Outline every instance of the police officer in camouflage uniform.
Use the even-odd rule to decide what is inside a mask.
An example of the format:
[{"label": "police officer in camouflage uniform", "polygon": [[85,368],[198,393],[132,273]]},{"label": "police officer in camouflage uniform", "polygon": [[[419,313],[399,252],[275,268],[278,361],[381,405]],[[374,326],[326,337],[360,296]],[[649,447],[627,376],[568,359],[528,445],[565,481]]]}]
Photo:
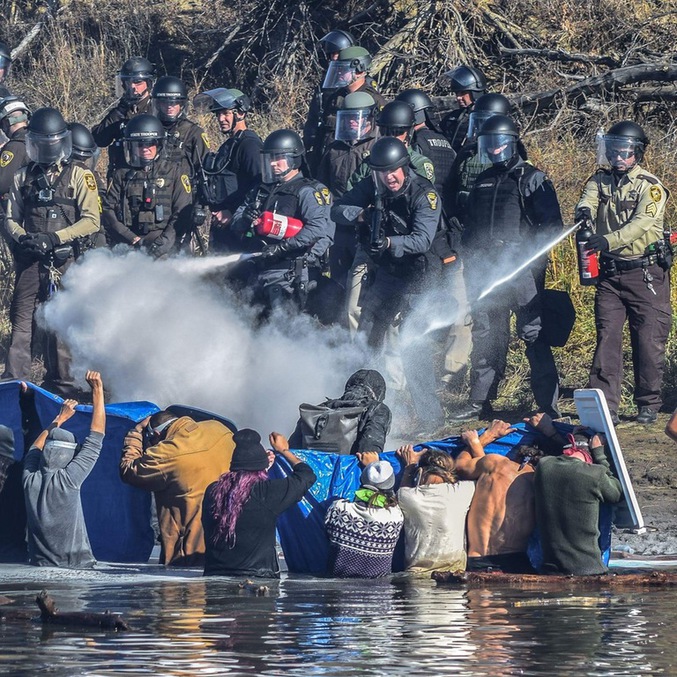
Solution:
[{"label": "police officer in camouflage uniform", "polygon": [[115,242],[143,248],[156,258],[166,257],[174,248],[177,238],[188,231],[190,224],[192,197],[192,190],[187,163],[174,163],[165,158],[162,151],[166,136],[164,126],[156,117],[149,114],[141,114],[131,119],[124,127],[123,149],[127,165],[116,170],[103,197],[103,222],[109,239]]},{"label": "police officer in camouflage uniform", "polygon": [[329,145],[335,137],[336,119],[337,111],[341,108],[344,97],[353,92],[365,92],[371,95],[380,109],[386,102],[383,96],[379,93],[377,83],[366,73],[371,63],[371,57],[366,49],[356,46],[341,50],[337,59],[330,62],[322,87],[323,92],[322,103],[322,115],[320,121],[315,127],[315,133],[308,142],[308,161],[311,170],[314,174],[321,159]]},{"label": "police officer in camouflage uniform", "polygon": [[661,394],[666,342],[671,325],[671,313],[669,271],[671,256],[668,233],[664,234],[665,207],[670,193],[657,177],[641,166],[648,140],[642,128],[632,121],[621,121],[611,126],[604,137],[600,156],[609,166],[597,170],[588,180],[575,212],[575,219],[588,221],[597,232],[588,242],[588,250],[600,252],[600,277],[595,296],[595,316],[597,331],[597,343],[590,374],[589,387],[602,389],[613,418],[617,423],[623,373],[622,330],[627,318],[629,323],[634,373],[634,401],[638,408],[637,423],[653,423],[662,404]]},{"label": "police officer in camouflage uniform", "polygon": [[[514,122],[508,116],[496,115],[486,120],[479,131],[478,151],[485,154],[492,166],[479,175],[470,193],[464,235],[465,269],[471,297],[478,298],[491,282],[512,271],[516,266],[555,238],[562,228],[560,209],[554,187],[545,174],[532,165],[523,161],[519,155],[518,132]],[[531,369],[531,386],[538,408],[554,418],[558,417],[558,376],[551,348],[541,335],[542,293],[544,289],[547,260],[545,256],[473,305],[470,404],[455,413],[453,420],[460,421],[489,416],[491,412],[491,401],[496,398],[498,385],[504,374],[510,338],[510,312],[515,312],[517,334],[526,344],[526,353]]]},{"label": "police officer in camouflage uniform", "polygon": [[134,116],[143,113],[149,113],[151,109],[151,92],[155,76],[155,66],[148,60],[138,55],[127,60],[122,66],[116,78],[116,94],[119,98],[115,106],[109,110],[99,124],[95,125],[91,130],[96,143],[100,148],[108,147],[109,161],[107,175],[109,181],[117,168],[124,166],[124,153],[122,147],[123,132],[125,124]]},{"label": "police officer in camouflage uniform", "polygon": [[28,108],[18,97],[8,96],[0,101],[0,129],[8,139],[0,151],[0,208],[4,214],[6,204],[13,181],[15,173],[28,163],[25,140],[30,112]]},{"label": "police officer in camouflage uniform", "polygon": [[[441,222],[441,205],[439,196],[429,181],[411,170],[408,149],[402,141],[393,137],[378,139],[374,145],[368,160],[373,172],[358,183],[338,200],[332,210],[332,217],[337,224],[358,225],[362,246],[376,263],[373,280],[365,291],[359,330],[367,332],[369,345],[382,347],[388,330],[397,319],[416,324],[414,312],[423,294],[439,284],[442,262],[449,249],[439,251],[440,244],[444,245],[445,235]],[[420,424],[430,432],[443,423],[443,413],[436,397],[430,340],[423,336],[423,341],[402,344],[402,358],[405,375]]]},{"label": "police officer in camouflage uniform", "polygon": [[[44,301],[58,288],[59,280],[71,262],[90,247],[89,237],[99,231],[100,219],[95,178],[91,172],[69,161],[71,150],[71,133],[59,112],[52,108],[41,108],[31,116],[26,136],[26,150],[30,163],[16,173],[9,196],[5,225],[13,244],[16,273],[14,291],[10,312],[12,335],[3,378],[30,379],[34,313],[39,301]],[[71,396],[75,389],[69,371],[70,356],[64,346],[50,335],[45,351],[46,377],[43,385],[65,397]]]},{"label": "police officer in camouflage uniform", "polygon": [[440,123],[440,129],[452,145],[453,149],[458,153],[467,135],[469,120],[469,115],[472,111],[477,98],[487,92],[487,81],[481,70],[469,66],[463,65],[444,74],[450,82],[450,87],[456,98],[459,107],[445,116]]},{"label": "police officer in camouflage uniform", "polygon": [[[291,130],[281,129],[272,133],[265,139],[262,150],[262,183],[251,191],[233,217],[232,230],[241,237],[243,251],[261,254],[249,262],[253,265],[250,286],[254,289],[255,297],[267,310],[290,301],[301,309],[305,308],[310,282],[316,282],[322,259],[333,240],[334,226],[330,219],[331,194],[323,184],[304,176],[302,169],[305,150],[300,136]],[[265,217],[273,214],[300,220],[301,230],[292,237],[282,235],[264,234]]]},{"label": "police officer in camouflage uniform", "polygon": [[194,107],[199,112],[212,112],[217,119],[221,132],[228,138],[215,153],[210,153],[204,158],[197,177],[201,202],[206,204],[211,212],[210,245],[215,251],[226,251],[237,250],[239,243],[231,240],[231,232],[228,228],[234,214],[248,193],[261,180],[261,156],[262,142],[258,134],[247,127],[247,115],[252,106],[250,98],[238,89],[217,88],[201,93],[193,99]]}]

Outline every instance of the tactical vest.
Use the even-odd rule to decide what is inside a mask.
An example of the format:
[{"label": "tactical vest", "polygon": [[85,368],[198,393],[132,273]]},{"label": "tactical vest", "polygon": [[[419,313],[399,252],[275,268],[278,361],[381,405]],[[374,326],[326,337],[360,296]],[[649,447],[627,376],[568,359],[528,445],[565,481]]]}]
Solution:
[{"label": "tactical vest", "polygon": [[172,214],[172,194],[175,181],[180,180],[177,174],[166,160],[154,161],[148,172],[141,169],[129,169],[124,176],[122,188],[118,219],[134,232],[137,236],[143,237],[152,231],[163,230],[166,226]]},{"label": "tactical vest", "polygon": [[435,171],[435,188],[443,199],[447,195],[452,176],[452,169],[456,154],[451,145],[444,135],[427,128],[422,128],[414,132],[411,145],[415,150],[429,159],[433,164]]},{"label": "tactical vest", "polygon": [[459,152],[464,142],[467,135],[469,123],[469,116],[471,109],[467,108],[460,108],[448,114],[441,122],[441,130],[445,137],[449,140],[450,144],[455,152]]},{"label": "tactical vest", "polygon": [[73,225],[80,219],[80,211],[75,196],[74,189],[70,186],[74,165],[66,164],[58,175],[50,181],[40,164],[31,163],[27,168],[25,180],[21,190],[24,207],[23,227],[27,233],[53,233]]},{"label": "tactical vest", "polygon": [[192,151],[189,147],[189,142],[192,135],[199,134],[196,124],[184,118],[179,120],[169,127],[166,128],[167,137],[165,142],[164,153],[165,158],[170,162],[177,164],[186,161],[191,170],[191,177],[195,175],[196,169],[193,165]]},{"label": "tactical vest", "polygon": [[476,182],[477,178],[480,174],[492,165],[482,163],[478,152],[476,143],[471,143],[460,150],[454,178],[454,193],[451,197],[453,201],[453,207],[452,211],[457,214],[462,221],[467,209],[468,197]]}]

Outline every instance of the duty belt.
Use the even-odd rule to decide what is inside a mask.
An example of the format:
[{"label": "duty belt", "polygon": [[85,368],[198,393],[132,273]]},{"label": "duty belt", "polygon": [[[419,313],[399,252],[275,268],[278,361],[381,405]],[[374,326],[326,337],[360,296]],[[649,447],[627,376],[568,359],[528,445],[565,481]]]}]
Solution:
[{"label": "duty belt", "polygon": [[654,254],[646,255],[636,259],[626,259],[605,253],[602,253],[600,257],[600,263],[602,271],[607,275],[613,275],[619,272],[624,272],[640,268],[646,268],[657,263],[657,256]]}]

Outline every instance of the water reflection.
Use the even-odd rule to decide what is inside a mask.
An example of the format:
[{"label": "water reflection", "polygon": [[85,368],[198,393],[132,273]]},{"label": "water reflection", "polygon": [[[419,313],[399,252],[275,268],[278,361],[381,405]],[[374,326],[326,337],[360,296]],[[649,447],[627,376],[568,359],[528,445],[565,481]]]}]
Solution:
[{"label": "water reflection", "polygon": [[[505,589],[439,589],[429,580],[400,577],[384,581],[339,581],[296,577],[272,584],[268,597],[258,597],[243,593],[233,580],[192,578],[142,581],[128,575],[109,581],[50,581],[50,590],[62,609],[114,610],[124,612],[134,631],[121,634],[55,629],[25,624],[0,624],[0,674],[36,674],[45,670],[54,675],[92,674],[103,675],[369,675],[398,674],[431,676],[446,674],[474,675],[635,674],[672,673],[677,651],[666,629],[677,621],[677,594],[672,591],[637,591],[623,594],[516,591]],[[31,607],[40,583],[36,580],[0,585],[0,593]]]}]

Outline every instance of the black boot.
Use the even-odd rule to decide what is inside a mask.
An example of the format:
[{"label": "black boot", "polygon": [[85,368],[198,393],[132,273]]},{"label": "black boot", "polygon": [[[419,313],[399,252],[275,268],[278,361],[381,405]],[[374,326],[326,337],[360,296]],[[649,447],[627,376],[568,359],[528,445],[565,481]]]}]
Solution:
[{"label": "black boot", "polygon": [[491,404],[488,402],[469,402],[468,405],[458,410],[450,416],[450,420],[453,422],[459,422],[473,420],[478,420],[490,416],[492,412]]},{"label": "black boot", "polygon": [[636,418],[636,422],[642,424],[650,424],[656,422],[657,418],[657,412],[648,406],[643,406],[639,408],[639,412]]}]

